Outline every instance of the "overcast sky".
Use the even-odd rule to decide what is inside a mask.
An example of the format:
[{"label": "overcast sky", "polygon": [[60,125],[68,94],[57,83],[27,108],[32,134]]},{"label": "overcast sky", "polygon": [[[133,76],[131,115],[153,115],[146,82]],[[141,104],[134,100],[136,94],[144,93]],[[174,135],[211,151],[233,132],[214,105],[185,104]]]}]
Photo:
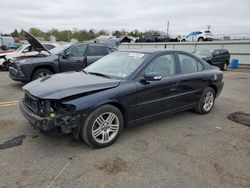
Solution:
[{"label": "overcast sky", "polygon": [[75,28],[82,29],[88,29],[92,28],[96,30],[104,29],[110,31],[118,29],[124,29],[129,30],[138,29],[142,31],[153,29],[157,30],[166,31],[167,21],[170,20],[170,33],[175,34],[185,34],[197,30],[205,30],[207,24],[211,25],[213,34],[250,33],[250,0],[239,0],[235,1],[231,0],[147,0],[59,0],[0,0],[0,32],[7,33],[13,31],[16,27],[19,31],[22,28],[26,30],[31,27],[37,27],[46,31],[52,28],[65,29],[71,29]]}]

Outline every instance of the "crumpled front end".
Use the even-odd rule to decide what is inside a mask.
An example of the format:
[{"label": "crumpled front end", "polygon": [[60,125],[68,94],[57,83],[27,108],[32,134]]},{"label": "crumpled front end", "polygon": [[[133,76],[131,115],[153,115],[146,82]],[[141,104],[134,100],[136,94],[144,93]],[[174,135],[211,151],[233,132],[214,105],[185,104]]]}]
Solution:
[{"label": "crumpled front end", "polygon": [[56,129],[60,131],[62,133],[70,133],[74,130],[72,129],[79,127],[85,115],[81,115],[76,113],[76,109],[74,105],[67,104],[63,104],[63,102],[54,100],[45,100],[37,98],[31,95],[26,92],[23,99],[20,103],[20,109],[25,118],[35,127],[43,131],[55,130]]}]

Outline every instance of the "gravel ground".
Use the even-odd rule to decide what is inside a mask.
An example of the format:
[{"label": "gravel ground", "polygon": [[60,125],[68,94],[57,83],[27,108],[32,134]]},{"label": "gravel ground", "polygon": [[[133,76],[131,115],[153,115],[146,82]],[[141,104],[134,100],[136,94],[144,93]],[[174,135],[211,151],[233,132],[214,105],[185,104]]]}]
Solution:
[{"label": "gravel ground", "polygon": [[140,187],[188,187],[192,188],[215,187],[233,188],[237,187],[250,188],[250,127],[231,121],[226,117],[231,113],[240,111],[250,115],[250,73],[228,71],[224,75],[225,86],[221,96],[217,99],[213,110],[207,115],[198,115],[191,111],[186,111],[125,129],[123,133],[116,143],[110,147],[96,150],[91,149],[80,140],[73,140],[71,135],[55,136],[45,136],[30,126],[20,113],[17,102],[22,96],[21,88],[23,84],[10,80],[6,72],[0,72],[0,103],[14,101],[9,105],[0,105],[0,187],[66,187],[95,187],[99,188]]}]

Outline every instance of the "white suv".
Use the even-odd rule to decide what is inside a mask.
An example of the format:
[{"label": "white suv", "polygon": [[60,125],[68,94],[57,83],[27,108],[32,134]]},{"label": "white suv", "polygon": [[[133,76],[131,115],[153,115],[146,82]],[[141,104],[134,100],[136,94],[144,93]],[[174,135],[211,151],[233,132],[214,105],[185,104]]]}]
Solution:
[{"label": "white suv", "polygon": [[209,31],[203,31],[205,32],[198,31],[194,31],[196,32],[192,32],[188,35],[180,39],[182,40],[179,41],[183,42],[187,41],[190,42],[205,41],[211,41],[213,40],[213,36],[211,32]]}]

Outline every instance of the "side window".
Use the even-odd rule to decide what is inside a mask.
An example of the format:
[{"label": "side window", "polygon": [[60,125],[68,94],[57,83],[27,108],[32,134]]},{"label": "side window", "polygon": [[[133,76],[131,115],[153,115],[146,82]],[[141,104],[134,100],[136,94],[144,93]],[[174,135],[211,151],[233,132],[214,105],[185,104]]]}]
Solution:
[{"label": "side window", "polygon": [[153,72],[157,72],[158,73],[162,75],[160,76],[166,77],[170,76],[175,75],[175,61],[174,56],[173,54],[169,54],[167,55],[163,55],[157,58],[146,68],[145,73]]},{"label": "side window", "polygon": [[50,44],[44,44],[45,48],[49,50],[53,49],[55,46]]},{"label": "side window", "polygon": [[220,53],[220,51],[219,50],[215,50],[214,54],[217,55],[221,54]]},{"label": "side window", "polygon": [[88,49],[87,55],[90,56],[104,56],[108,54],[108,52],[106,48],[101,46],[89,46]]},{"label": "side window", "polygon": [[194,58],[188,55],[184,54],[178,54],[179,62],[180,62],[181,72],[183,74],[191,73],[201,71],[204,69],[203,65],[198,61]]},{"label": "side window", "polygon": [[31,51],[31,46],[29,46],[25,48],[22,53],[27,53]]},{"label": "side window", "polygon": [[226,50],[220,50],[220,54],[224,54],[223,55],[227,54]]},{"label": "side window", "polygon": [[82,57],[84,56],[85,48],[86,50],[86,45],[78,45],[76,46],[75,46],[71,48],[67,51],[68,56],[71,57]]}]

